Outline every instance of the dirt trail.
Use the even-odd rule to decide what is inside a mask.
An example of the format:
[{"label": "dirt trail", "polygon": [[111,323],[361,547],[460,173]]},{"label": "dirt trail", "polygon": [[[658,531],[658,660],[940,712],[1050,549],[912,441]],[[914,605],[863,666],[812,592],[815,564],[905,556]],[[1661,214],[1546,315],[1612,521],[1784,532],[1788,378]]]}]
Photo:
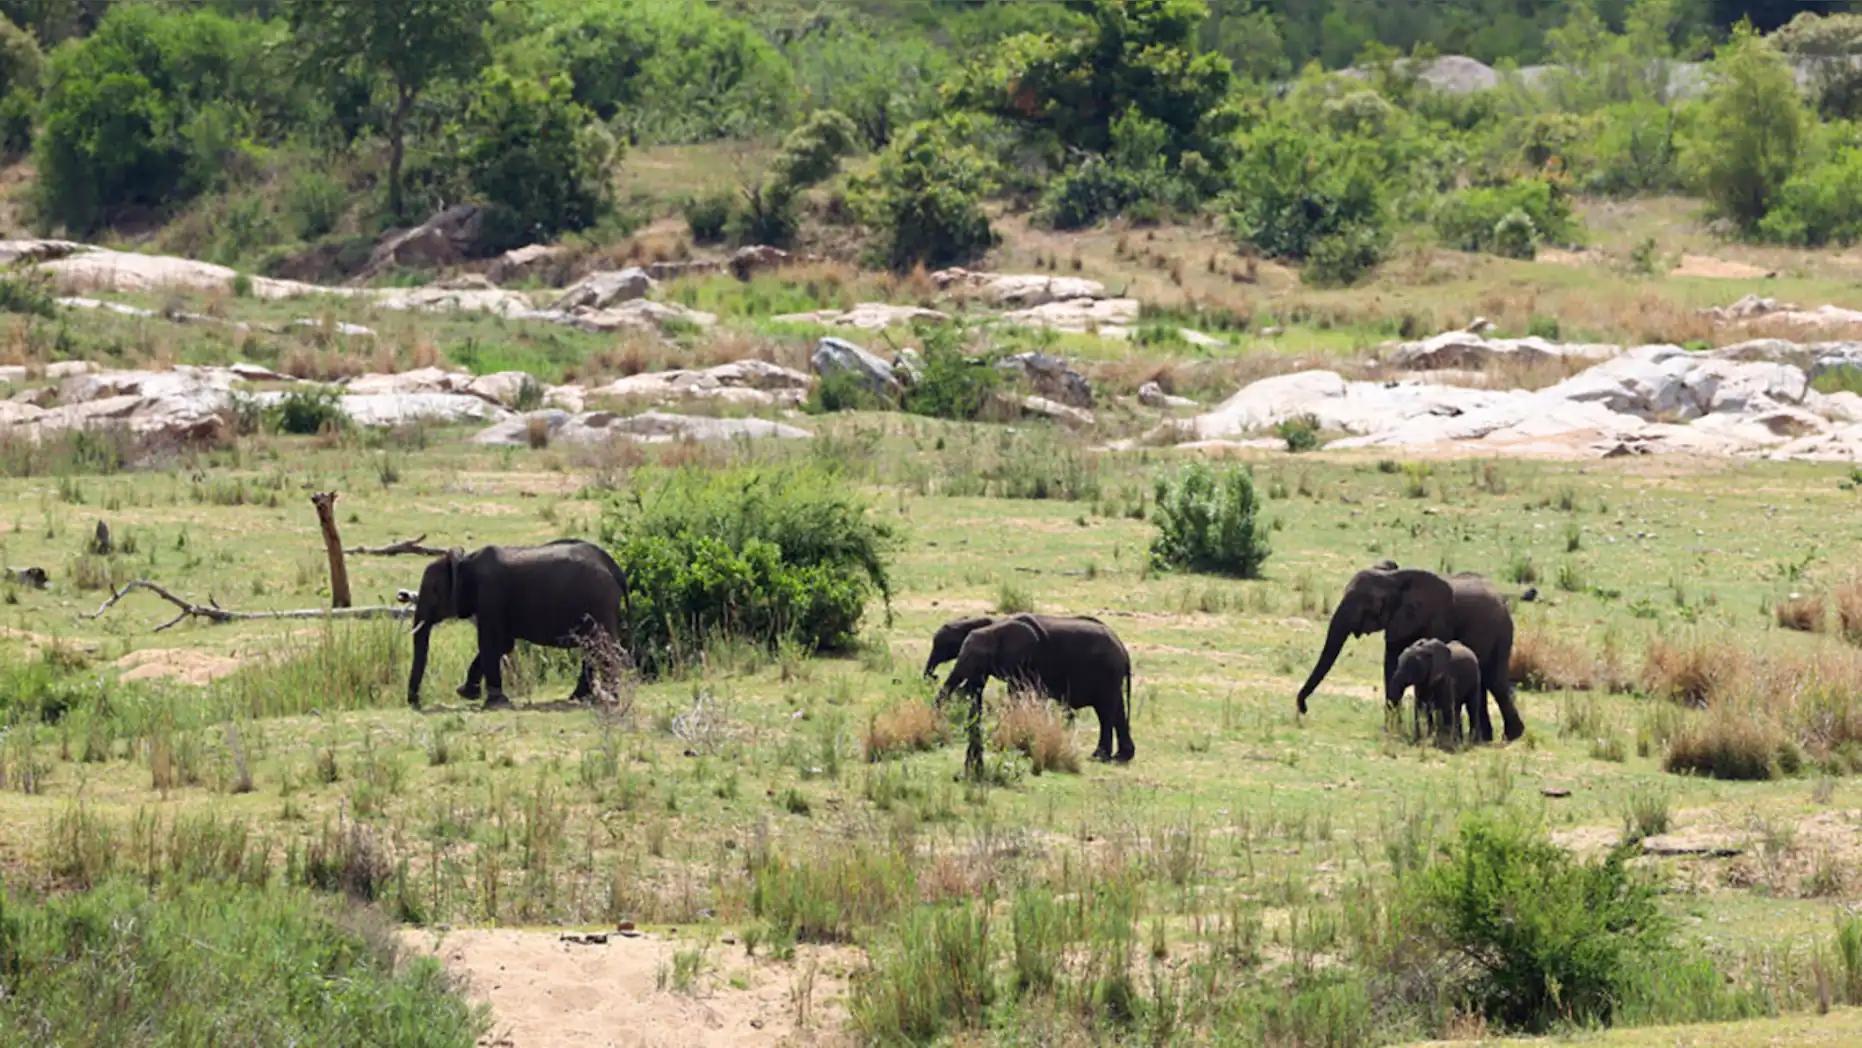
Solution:
[{"label": "dirt trail", "polygon": [[[438,956],[450,971],[465,979],[472,998],[490,1005],[493,1027],[481,1044],[494,1048],[750,1048],[757,1046],[836,1044],[842,1039],[830,1032],[840,1027],[849,958],[803,948],[794,963],[747,960],[739,946],[713,943],[706,950],[702,972],[689,994],[661,988],[663,974],[671,971],[675,953],[693,949],[693,944],[646,935],[631,938],[612,933],[600,944],[565,943],[559,930],[469,929],[439,933],[410,929],[401,936],[409,948]],[[797,992],[811,964],[815,967],[809,1028],[797,1029]]]}]

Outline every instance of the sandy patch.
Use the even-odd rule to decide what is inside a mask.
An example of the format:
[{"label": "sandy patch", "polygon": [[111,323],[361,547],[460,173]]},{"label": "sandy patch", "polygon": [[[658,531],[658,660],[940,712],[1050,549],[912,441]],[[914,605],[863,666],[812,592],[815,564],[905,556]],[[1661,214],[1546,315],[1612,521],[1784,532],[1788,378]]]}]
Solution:
[{"label": "sandy patch", "polygon": [[1756,279],[1774,275],[1773,271],[1747,263],[1700,255],[1683,254],[1677,266],[1670,272],[1670,276],[1727,279]]},{"label": "sandy patch", "polygon": [[1579,250],[1575,251],[1548,247],[1540,247],[1534,257],[1534,261],[1570,267],[1583,267],[1602,262],[1604,258],[1597,253],[1587,250]]},{"label": "sandy patch", "polygon": [[190,649],[144,649],[126,654],[114,663],[123,681],[138,681],[166,679],[197,686],[202,686],[239,669],[242,664],[239,659]]},{"label": "sandy patch", "polygon": [[[662,972],[670,970],[675,952],[692,949],[694,944],[644,935],[631,938],[611,933],[604,944],[565,943],[559,930],[482,929],[436,933],[409,929],[401,934],[405,946],[438,956],[449,970],[465,979],[472,997],[491,1005],[492,1031],[480,1044],[505,1048],[712,1048],[834,1043],[833,1029],[840,1025],[846,972],[854,958],[803,948],[793,964],[748,960],[739,946],[714,942],[707,948],[704,970],[690,994],[661,989]],[[797,989],[812,964],[815,972],[809,1027],[797,1029]]]}]

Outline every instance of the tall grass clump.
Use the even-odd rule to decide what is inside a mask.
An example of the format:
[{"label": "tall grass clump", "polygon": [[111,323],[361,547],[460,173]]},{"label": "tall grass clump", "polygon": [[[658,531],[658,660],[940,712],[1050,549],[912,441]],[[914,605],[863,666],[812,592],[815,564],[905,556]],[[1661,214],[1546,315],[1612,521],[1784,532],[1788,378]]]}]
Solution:
[{"label": "tall grass clump", "polygon": [[1595,686],[1597,675],[1596,662],[1581,646],[1552,635],[1541,627],[1521,628],[1516,636],[1510,658],[1510,674],[1512,682],[1523,688],[1536,691],[1587,690]]},{"label": "tall grass clump", "polygon": [[113,881],[87,892],[44,899],[0,898],[0,966],[8,991],[0,997],[0,1044],[378,1044],[469,1047],[487,1026],[485,1012],[466,1003],[436,960],[401,959],[390,928],[364,912],[293,889],[250,890],[200,884],[158,894],[129,882]]},{"label": "tall grass clump", "polygon": [[1833,593],[1839,631],[1844,640],[1852,644],[1862,645],[1862,575],[1857,575],[1838,586]]},{"label": "tall grass clump", "polygon": [[391,622],[325,623],[310,641],[288,640],[281,651],[269,658],[251,664],[213,683],[208,693],[227,711],[250,717],[289,716],[316,710],[363,709],[402,701],[407,652],[406,630]]},{"label": "tall grass clump", "polygon": [[1818,594],[1793,594],[1774,605],[1774,615],[1777,623],[1781,628],[1804,632],[1822,632],[1827,618],[1825,600]]},{"label": "tall grass clump", "polygon": [[1257,519],[1259,504],[1249,469],[1229,466],[1219,472],[1201,462],[1189,464],[1174,477],[1156,481],[1154,518],[1159,530],[1150,548],[1151,561],[1158,567],[1221,574],[1244,578],[1256,578],[1269,555],[1266,522]]},{"label": "tall grass clump", "polygon": [[728,637],[774,648],[786,641],[809,651],[850,647],[870,596],[890,597],[889,558],[898,541],[890,525],[877,519],[843,479],[818,464],[708,471],[692,467],[639,475],[630,492],[609,502],[602,519],[602,538],[630,579],[635,662],[650,673],[693,662],[712,641]]},{"label": "tall grass clump", "polygon": [[1644,690],[1652,696],[1694,707],[1706,707],[1738,692],[1749,681],[1751,666],[1745,650],[1723,640],[1696,636],[1677,640],[1657,636],[1651,639],[1645,653],[1642,680]]},{"label": "tall grass clump", "polygon": [[1628,867],[1631,851],[1622,848],[1595,862],[1583,863],[1546,839],[1538,829],[1488,815],[1469,817],[1442,858],[1407,881],[1399,905],[1404,923],[1432,949],[1445,986],[1473,1014],[1506,1029],[1540,1032],[1556,1024],[1608,1024],[1625,993],[1646,966],[1663,964],[1672,955],[1671,923],[1658,906],[1656,885]]},{"label": "tall grass clump", "polygon": [[1077,773],[1080,767],[1079,755],[1071,734],[1054,703],[1042,695],[1025,693],[1014,696],[998,717],[993,738],[996,749],[1019,751],[1029,757],[1033,771],[1038,774],[1049,771]]},{"label": "tall grass clump", "polygon": [[815,854],[793,858],[774,852],[753,853],[749,860],[751,913],[766,924],[766,939],[779,952],[797,942],[851,942],[862,929],[889,921],[916,899],[917,883],[910,855],[901,849],[880,844],[860,842],[844,847],[825,848]]},{"label": "tall grass clump", "polygon": [[335,389],[327,387],[316,387],[311,389],[289,391],[274,405],[266,410],[266,422],[273,431],[286,434],[313,435],[329,430],[345,429],[349,421],[341,406],[341,397]]},{"label": "tall grass clump", "polygon": [[874,762],[915,752],[927,751],[941,744],[947,735],[947,722],[930,704],[921,700],[909,700],[890,707],[872,716],[864,741],[866,760]]},{"label": "tall grass clump", "polygon": [[988,901],[915,910],[902,922],[892,940],[880,948],[873,969],[855,985],[850,1005],[853,1024],[870,1042],[927,1044],[954,1030],[979,1029],[996,995]]}]

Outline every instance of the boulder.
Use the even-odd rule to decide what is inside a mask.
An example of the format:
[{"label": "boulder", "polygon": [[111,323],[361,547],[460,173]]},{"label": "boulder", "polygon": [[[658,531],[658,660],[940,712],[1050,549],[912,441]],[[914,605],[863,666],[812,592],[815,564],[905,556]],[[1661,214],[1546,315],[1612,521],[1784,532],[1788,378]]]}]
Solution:
[{"label": "boulder", "polygon": [[731,254],[726,263],[731,272],[740,280],[746,280],[756,272],[785,265],[792,260],[791,254],[783,249],[767,245],[750,245],[738,249]]},{"label": "boulder", "polygon": [[573,413],[579,413],[584,409],[587,393],[586,388],[576,383],[549,387],[546,391],[543,400],[545,406]]},{"label": "boulder", "polygon": [[716,260],[681,260],[677,261],[660,261],[648,263],[644,268],[650,277],[657,281],[666,281],[690,275],[719,273],[724,270],[724,263]]},{"label": "boulder", "polygon": [[297,318],[287,323],[286,328],[307,330],[322,334],[371,338],[376,334],[374,330],[365,326],[341,321],[329,320],[329,321],[312,318]]},{"label": "boulder", "polygon": [[0,383],[16,385],[26,382],[28,372],[26,367],[22,365],[2,365],[0,369]]},{"label": "boulder", "polygon": [[152,398],[189,395],[204,390],[223,392],[231,389],[237,376],[229,369],[202,368],[183,365],[167,370],[136,370],[100,371],[78,374],[61,380],[58,391],[59,403],[77,404],[125,396]]},{"label": "boulder", "polygon": [[1111,337],[1127,337],[1130,328],[1138,322],[1141,309],[1138,300],[1131,298],[1075,298],[1051,301],[1029,308],[1004,313],[1002,318],[1007,322],[1023,326],[1040,327],[1075,333],[1095,332]]},{"label": "boulder", "polygon": [[1487,391],[1409,382],[1348,382],[1333,371],[1310,370],[1263,379],[1248,385],[1209,411],[1182,422],[1190,439],[1222,439],[1255,434],[1286,420],[1307,415],[1315,416],[1321,428],[1352,434],[1374,434],[1419,416],[1456,417],[1495,404],[1503,395]]},{"label": "boulder", "polygon": [[483,312],[514,318],[529,316],[533,310],[530,300],[522,293],[506,289],[453,289],[431,286],[407,289],[385,289],[372,292],[378,307],[396,311],[435,312]]},{"label": "boulder", "polygon": [[1140,403],[1149,407],[1170,410],[1197,407],[1197,402],[1189,398],[1168,394],[1156,381],[1147,381],[1138,388],[1137,397]]},{"label": "boulder", "polygon": [[90,246],[76,242],[52,239],[0,239],[0,265],[12,265],[16,263],[31,264],[55,260],[76,253],[93,250]]},{"label": "boulder", "polygon": [[371,276],[393,268],[427,268],[457,264],[472,256],[482,234],[484,215],[482,209],[472,204],[458,204],[438,212],[416,227],[388,234],[374,247],[362,276]]},{"label": "boulder", "polygon": [[346,393],[360,395],[396,395],[442,393],[463,393],[474,380],[474,376],[462,371],[451,371],[435,367],[426,367],[398,373],[369,373],[349,379],[344,385]]},{"label": "boulder", "polygon": [[566,258],[568,253],[566,249],[555,245],[533,244],[509,250],[496,257],[487,269],[485,275],[494,284],[501,285],[527,279],[542,279]]},{"label": "boulder", "polygon": [[510,412],[481,398],[463,393],[435,392],[406,392],[400,393],[344,394],[339,400],[340,409],[356,424],[367,427],[390,427],[420,422],[451,423],[494,421],[506,418]]},{"label": "boulder", "polygon": [[925,366],[922,356],[914,349],[907,347],[895,354],[892,364],[892,370],[895,378],[904,386],[912,386],[922,380]]},{"label": "boulder", "polygon": [[797,404],[805,397],[810,380],[806,374],[759,359],[747,359],[700,370],[679,369],[628,376],[592,391],[598,395],[664,401],[683,399],[716,399],[731,403],[750,405]]},{"label": "boulder", "polygon": [[603,310],[622,303],[646,297],[656,286],[656,281],[638,266],[619,270],[598,272],[587,275],[566,290],[549,308],[554,311],[565,312],[580,310]]},{"label": "boulder", "polygon": [[715,315],[676,304],[658,302],[646,299],[634,299],[606,309],[547,310],[521,314],[525,318],[562,324],[593,332],[604,333],[629,330],[664,334],[682,327],[709,327],[716,323]]},{"label": "boulder", "polygon": [[1018,374],[1041,396],[1073,407],[1090,408],[1095,403],[1090,382],[1081,374],[1067,365],[1064,359],[1043,352],[1033,351],[1013,355],[998,361],[998,367],[1006,371]]},{"label": "boulder", "polygon": [[[240,274],[227,266],[181,258],[92,248],[39,263],[36,269],[49,275],[55,287],[62,293],[75,294],[90,291],[136,292],[187,291],[232,293],[242,280]],[[342,290],[262,277],[246,277],[245,288],[257,299],[277,299],[315,294],[346,294]]]},{"label": "boulder", "polygon": [[889,327],[909,325],[918,321],[941,323],[949,320],[948,314],[922,307],[873,302],[859,303],[850,310],[829,310],[779,315],[770,319],[780,323],[813,324],[834,327],[850,327],[863,330],[881,330]]},{"label": "boulder", "polygon": [[877,395],[888,398],[897,396],[901,389],[901,384],[891,365],[881,358],[860,346],[839,338],[824,337],[818,343],[811,357],[811,366],[816,374],[824,378],[839,374],[851,374],[866,388]]},{"label": "boulder", "polygon": [[1750,324],[1762,321],[1813,329],[1833,329],[1862,325],[1862,311],[1826,304],[1811,308],[1780,302],[1776,299],[1755,294],[1749,294],[1724,307],[1712,307],[1701,311],[1703,316],[1722,324]]},{"label": "boulder", "polygon": [[1609,344],[1559,343],[1536,337],[1516,339],[1486,338],[1468,330],[1441,333],[1425,340],[1396,344],[1385,356],[1385,362],[1406,370],[1485,369],[1498,362],[1519,362],[1534,363],[1572,358],[1587,360],[1603,360],[1621,353],[1621,347]]},{"label": "boulder", "polygon": [[528,444],[534,419],[542,419],[552,441],[573,444],[597,444],[615,440],[643,443],[661,443],[685,440],[702,442],[771,439],[802,439],[812,436],[808,431],[781,423],[755,418],[711,418],[649,411],[631,416],[602,411],[573,414],[544,411],[507,419],[473,436],[475,444]]},{"label": "boulder", "polygon": [[264,366],[245,362],[236,362],[226,369],[239,380],[251,382],[283,382],[287,383],[296,381],[293,376],[286,375]]},{"label": "boulder", "polygon": [[502,407],[516,409],[525,398],[527,389],[540,402],[544,390],[534,377],[523,371],[505,371],[478,376],[465,385],[463,392]]},{"label": "boulder", "polygon": [[1091,411],[1040,396],[1009,397],[1023,413],[1048,418],[1076,428],[1091,427],[1095,422],[1095,417]]},{"label": "boulder", "polygon": [[70,360],[53,362],[46,365],[44,369],[45,378],[58,380],[95,371],[96,367],[92,362],[83,360]]}]

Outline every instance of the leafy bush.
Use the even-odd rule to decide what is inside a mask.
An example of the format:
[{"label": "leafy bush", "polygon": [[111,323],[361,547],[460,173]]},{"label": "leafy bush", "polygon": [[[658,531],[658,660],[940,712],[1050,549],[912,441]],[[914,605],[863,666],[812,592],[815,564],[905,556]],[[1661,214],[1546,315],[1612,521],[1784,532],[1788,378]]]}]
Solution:
[{"label": "leafy bush", "polygon": [[310,240],[324,235],[334,229],[351,199],[348,189],[339,179],[322,170],[307,167],[296,172],[285,190],[283,209],[293,230],[300,239]]},{"label": "leafy bush", "polygon": [[1295,453],[1313,450],[1319,446],[1319,438],[1320,424],[1315,415],[1307,414],[1283,420],[1274,427],[1275,435],[1284,441],[1287,451]]},{"label": "leafy bush", "polygon": [[274,431],[290,434],[306,435],[344,428],[349,422],[341,407],[339,394],[334,388],[318,387],[307,390],[293,390],[286,392],[280,400],[268,410],[268,421]]},{"label": "leafy bush", "polygon": [[1145,117],[1133,108],[1112,123],[1110,150],[1104,154],[1090,154],[1076,167],[1055,179],[1043,193],[1040,210],[1047,222],[1060,229],[1077,228],[1130,211],[1149,210],[1193,206],[1203,194],[1197,173],[1207,166],[1199,153],[1186,153],[1178,162],[1178,170],[1171,170],[1167,149],[1169,131],[1162,123]]},{"label": "leafy bush", "polygon": [[973,143],[979,132],[977,123],[965,117],[916,123],[899,134],[879,157],[875,172],[854,184],[854,202],[862,217],[875,231],[875,252],[884,264],[900,270],[919,264],[942,266],[967,261],[987,250],[996,240],[980,201],[993,185],[993,162]]},{"label": "leafy bush", "polygon": [[858,133],[849,118],[833,110],[818,110],[788,135],[761,182],[744,193],[744,207],[728,217],[730,238],[741,244],[770,244],[786,247],[793,242],[800,222],[795,207],[801,191],[832,176],[842,155],[854,146]]},{"label": "leafy bush", "polygon": [[802,409],[809,414],[821,414],[844,411],[883,409],[888,406],[882,398],[871,390],[861,376],[851,372],[842,371],[821,375],[802,405]]},{"label": "leafy bush", "polygon": [[0,14],[0,155],[16,157],[30,147],[33,117],[44,72],[44,57],[34,37],[4,16]]},{"label": "leafy bush", "polygon": [[1467,189],[1444,198],[1433,225],[1445,244],[1460,250],[1490,252],[1508,257],[1531,258],[1539,239],[1568,242],[1577,232],[1566,194],[1554,184],[1540,179],[1523,179],[1505,185]]},{"label": "leafy bush", "polygon": [[1702,190],[1718,210],[1747,230],[1753,229],[1772,206],[1774,197],[1795,170],[1805,133],[1806,115],[1792,72],[1771,44],[1761,38],[1747,23],[1739,25],[1710,66],[1714,78],[1690,145],[1689,168],[1697,172]]},{"label": "leafy bush", "polygon": [[1159,531],[1150,548],[1152,562],[1161,567],[1225,574],[1243,578],[1256,578],[1269,554],[1266,523],[1257,521],[1257,499],[1249,469],[1230,466],[1219,473],[1206,464],[1199,462],[1184,467],[1175,479],[1159,479],[1156,485],[1154,517]]},{"label": "leafy bush", "polygon": [[0,898],[0,972],[5,973],[7,993],[0,997],[0,1041],[16,1044],[205,1044],[232,1040],[252,1043],[448,1045],[470,1046],[486,1025],[483,1013],[462,1000],[436,960],[424,957],[398,962],[391,929],[367,925],[354,911],[298,891],[231,889],[222,885],[191,886],[157,896],[144,887],[118,880],[88,891],[35,902]]},{"label": "leafy bush", "polygon": [[1382,191],[1373,168],[1351,141],[1318,135],[1280,123],[1266,124],[1248,137],[1233,176],[1234,189],[1226,196],[1230,229],[1236,239],[1275,257],[1300,259],[1320,253],[1320,282],[1347,283],[1369,269],[1383,255],[1387,217]]},{"label": "leafy bush", "polygon": [[265,23],[230,18],[208,11],[168,12],[151,5],[114,5],[91,36],[57,51],[50,60],[36,151],[38,208],[43,221],[81,233],[98,228],[114,210],[129,206],[168,207],[217,184],[236,168],[256,122],[285,108],[287,96],[268,97],[265,91],[288,91],[289,78],[266,67],[273,30]]},{"label": "leafy bush", "polygon": [[1772,204],[1755,229],[1762,239],[1799,246],[1820,247],[1831,243],[1846,245],[1862,240],[1862,148],[1844,147],[1820,163],[1796,172],[1779,189]]},{"label": "leafy bush", "polygon": [[1382,259],[1386,246],[1386,239],[1381,230],[1365,227],[1358,227],[1322,238],[1313,245],[1301,274],[1302,282],[1324,287],[1340,287],[1353,285],[1370,273]]},{"label": "leafy bush", "polygon": [[930,329],[925,338],[922,373],[905,392],[903,407],[907,412],[935,417],[964,420],[977,419],[987,411],[1001,382],[1001,374],[988,359],[972,359],[964,354],[954,327]]},{"label": "leafy bush", "polygon": [[0,277],[0,311],[49,317],[55,314],[56,302],[49,282],[43,275],[30,271],[22,271]]},{"label": "leafy bush", "polygon": [[681,212],[696,243],[715,243],[723,240],[732,210],[732,196],[727,192],[716,192],[687,198],[682,203]]},{"label": "leafy bush", "polygon": [[1659,909],[1655,887],[1628,867],[1631,851],[1622,848],[1594,863],[1581,863],[1532,828],[1497,818],[1477,817],[1466,820],[1444,858],[1419,872],[1405,889],[1403,924],[1435,942],[1448,968],[1451,992],[1465,995],[1468,1006],[1491,1023],[1537,1031],[1559,1022],[1608,1023],[1626,988],[1640,979],[1640,970],[1669,950],[1670,923]]},{"label": "leafy bush", "polygon": [[835,476],[816,466],[718,471],[687,469],[640,477],[628,498],[612,502],[603,513],[602,537],[631,581],[635,660],[650,673],[695,658],[715,639],[729,635],[773,647],[787,640],[810,650],[843,648],[851,642],[872,592],[890,598],[887,560],[896,540],[891,527],[873,518],[865,505]]},{"label": "leafy bush", "polygon": [[472,186],[490,204],[481,245],[492,251],[553,239],[559,232],[586,229],[600,220],[612,207],[608,176],[617,148],[612,138],[590,119],[588,112],[572,99],[569,80],[559,75],[544,83],[518,78],[495,66],[482,74],[465,118],[467,144],[463,159]]}]

